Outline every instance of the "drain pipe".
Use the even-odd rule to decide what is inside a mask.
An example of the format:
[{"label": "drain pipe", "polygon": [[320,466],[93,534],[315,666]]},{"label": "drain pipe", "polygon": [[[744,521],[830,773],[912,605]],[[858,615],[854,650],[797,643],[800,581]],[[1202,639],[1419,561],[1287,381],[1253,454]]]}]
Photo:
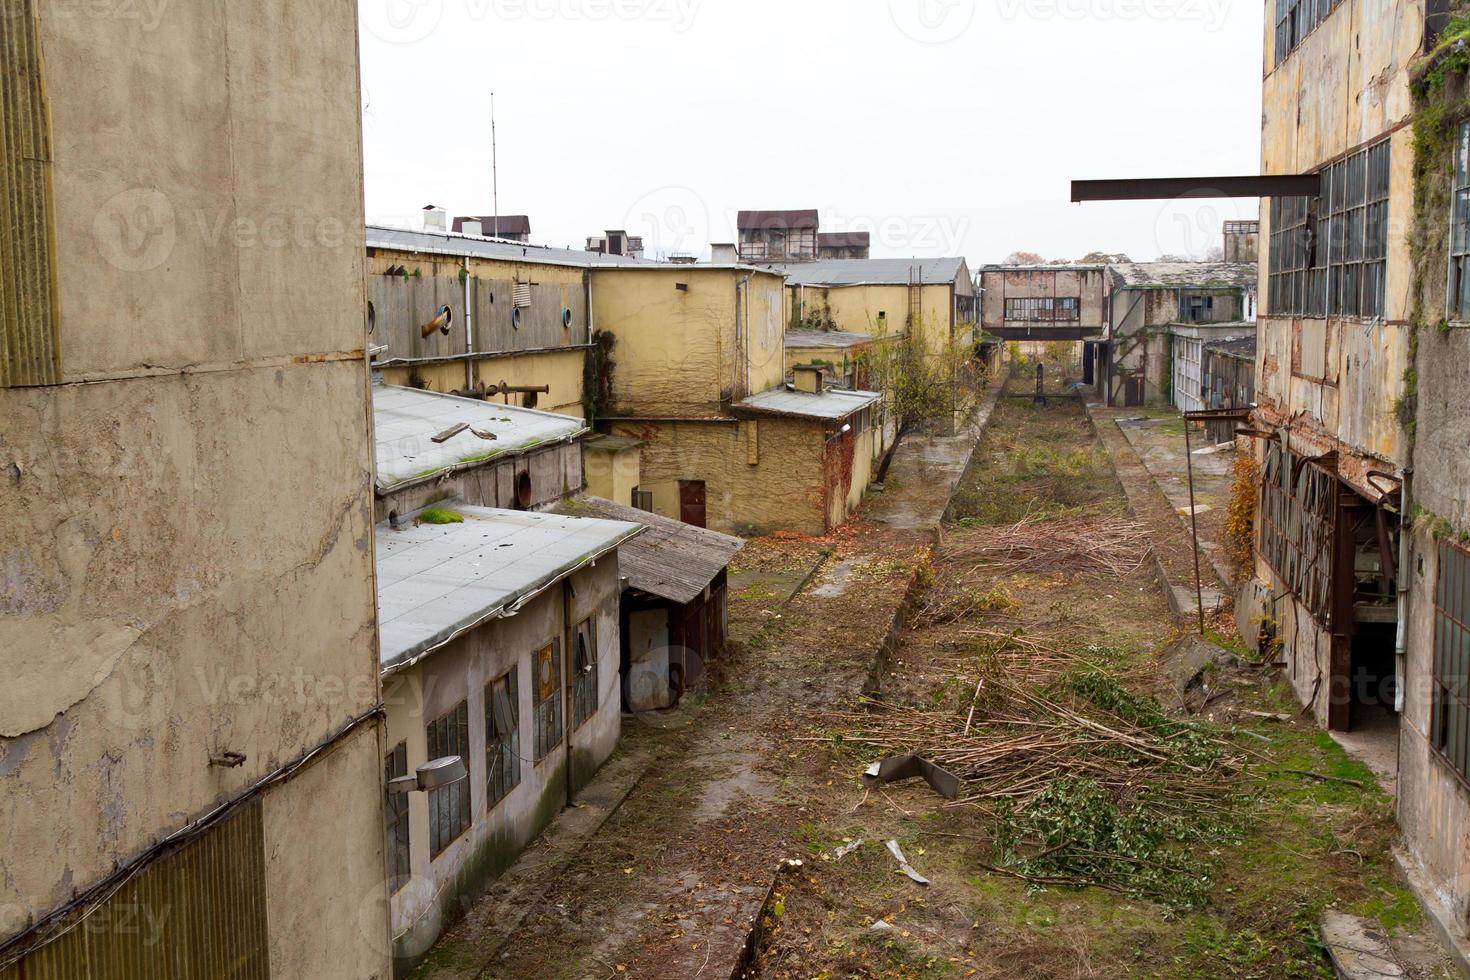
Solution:
[{"label": "drain pipe", "polygon": [[466,255],[463,259],[464,280],[463,285],[463,318],[465,325],[466,347],[466,371],[465,390],[467,394],[473,392],[475,385],[475,364],[473,356],[474,347],[472,323],[470,259]]},{"label": "drain pipe", "polygon": [[1395,712],[1400,714],[1404,711],[1406,668],[1408,616],[1410,607],[1409,588],[1410,533],[1412,528],[1411,496],[1413,476],[1413,467],[1406,467],[1404,471],[1400,504],[1400,534],[1398,564],[1397,625],[1395,643]]}]

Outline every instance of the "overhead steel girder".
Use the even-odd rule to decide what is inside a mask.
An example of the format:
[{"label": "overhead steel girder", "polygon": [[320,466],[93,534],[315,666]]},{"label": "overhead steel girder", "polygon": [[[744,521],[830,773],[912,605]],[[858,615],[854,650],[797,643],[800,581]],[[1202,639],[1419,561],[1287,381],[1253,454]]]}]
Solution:
[{"label": "overhead steel girder", "polygon": [[1189,198],[1260,198],[1265,197],[1316,196],[1320,189],[1320,177],[1316,174],[1266,175],[1078,180],[1071,181],[1071,202],[1076,203],[1087,201],[1150,200]]}]

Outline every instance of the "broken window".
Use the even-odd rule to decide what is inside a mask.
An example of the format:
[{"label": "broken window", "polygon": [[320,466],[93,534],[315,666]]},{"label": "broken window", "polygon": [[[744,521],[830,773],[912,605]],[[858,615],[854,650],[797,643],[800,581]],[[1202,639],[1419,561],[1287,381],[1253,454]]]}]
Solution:
[{"label": "broken window", "polygon": [[[386,846],[390,893],[398,890],[411,877],[409,825],[409,794],[385,792],[385,812]],[[394,779],[408,774],[406,742],[399,742],[384,758],[385,786]]]},{"label": "broken window", "polygon": [[1208,322],[1213,320],[1214,300],[1214,295],[1186,294],[1181,297],[1180,306],[1180,319],[1184,322]]},{"label": "broken window", "polygon": [[1336,476],[1320,466],[1289,452],[1273,442],[1267,444],[1263,469],[1260,529],[1260,553],[1294,595],[1322,625],[1330,623],[1333,549],[1333,519],[1336,503]]},{"label": "broken window", "polygon": [[1076,320],[1080,318],[1080,299],[1076,297],[1018,297],[1005,299],[1004,317],[1006,320],[1039,321]]},{"label": "broken window", "polygon": [[1448,312],[1451,319],[1460,320],[1470,319],[1470,121],[1459,126],[1454,161],[1454,181],[1451,202],[1451,228]]},{"label": "broken window", "polygon": [[578,728],[596,714],[598,707],[598,658],[594,622],[590,618],[577,625],[575,634],[573,698],[574,698],[572,728]]},{"label": "broken window", "polygon": [[517,670],[513,667],[509,672],[487,685],[485,693],[485,713],[487,789],[487,809],[494,806],[519,784],[521,776],[518,713],[518,695]]},{"label": "broken window", "polygon": [[1440,546],[1438,578],[1435,607],[1435,634],[1432,696],[1431,741],[1434,748],[1462,780],[1470,782],[1470,552],[1451,542],[1442,542]]},{"label": "broken window", "polygon": [[[470,794],[468,780],[462,779],[448,785],[429,790],[430,856],[435,857],[464,832],[471,824]],[[468,701],[462,701],[441,718],[430,723],[427,728],[428,756],[430,760],[451,756],[460,756],[469,767]]]},{"label": "broken window", "polygon": [[554,640],[538,650],[533,658],[536,677],[534,715],[535,731],[534,760],[539,763],[554,749],[561,744],[562,734],[561,650],[559,640]]},{"label": "broken window", "polygon": [[1320,316],[1325,313],[1326,277],[1325,253],[1317,245],[1319,199],[1303,197],[1279,197],[1271,199],[1268,287],[1268,305],[1270,313]]}]

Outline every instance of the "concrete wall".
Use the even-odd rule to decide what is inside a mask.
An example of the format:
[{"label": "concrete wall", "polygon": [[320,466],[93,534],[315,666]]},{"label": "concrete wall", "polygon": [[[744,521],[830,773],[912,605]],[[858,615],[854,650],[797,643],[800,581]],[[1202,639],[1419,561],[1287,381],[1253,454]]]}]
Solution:
[{"label": "concrete wall", "polygon": [[[826,425],[818,421],[773,418],[756,421],[621,421],[611,424],[612,434],[646,440],[642,448],[640,489],[653,492],[654,512],[676,520],[680,518],[678,480],[703,480],[706,484],[707,527],[733,534],[759,534],[782,530],[811,534],[824,534],[836,510],[829,509],[826,471]],[[751,463],[751,439],[755,446],[756,463]],[[841,486],[841,498],[847,497],[847,486]]]},{"label": "concrete wall", "polygon": [[[905,336],[909,331],[909,287],[905,284],[813,287],[786,286],[786,321],[806,315],[831,319],[837,329],[881,337]],[[955,284],[944,283],[921,286],[922,326],[926,344],[932,352],[940,350],[949,338],[955,291]],[[957,325],[956,332],[963,341],[970,337],[970,327]],[[973,289],[965,277],[963,296],[973,294]]]},{"label": "concrete wall", "polygon": [[1054,269],[985,269],[981,271],[982,302],[980,326],[993,332],[996,328],[1030,325],[1041,331],[1050,324],[1046,321],[1006,321],[1004,315],[1006,298],[1071,297],[1079,299],[1080,315],[1078,321],[1063,323],[1057,326],[1081,326],[1085,328],[1101,328],[1106,325],[1108,313],[1107,299],[1110,292],[1110,277],[1105,269],[1070,268],[1062,267]]},{"label": "concrete wall", "polygon": [[[385,680],[384,696],[387,708],[385,751],[405,741],[410,772],[427,761],[427,725],[467,699],[470,747],[468,763],[472,825],[436,857],[430,858],[428,793],[409,793],[411,878],[390,899],[396,956],[408,964],[424,953],[443,929],[461,915],[469,899],[501,873],[568,802],[568,778],[575,793],[615,749],[620,732],[619,631],[619,586],[617,557],[610,555],[572,576],[571,618],[565,616],[563,585],[556,585],[523,606],[514,618],[493,620]],[[564,735],[562,744],[539,763],[534,761],[534,651],[560,637],[564,673],[571,662],[569,629],[590,616],[596,619],[599,711],[581,727]],[[487,807],[485,740],[485,686],[512,669],[517,671],[521,782],[493,807]],[[563,683],[563,719],[571,727],[571,703]]]},{"label": "concrete wall", "polygon": [[[361,163],[355,5],[340,1],[168,5],[155,22],[41,6],[41,35],[53,128],[62,385],[0,392],[0,642],[10,673],[0,700],[0,822],[8,843],[0,863],[0,937],[8,936],[172,832],[320,744],[378,702],[371,519],[371,421],[365,362]],[[369,977],[386,971],[377,724],[370,723],[264,797],[266,882],[272,968],[279,975]],[[243,752],[239,768],[210,766],[211,752]],[[327,797],[352,811],[321,810]]]},{"label": "concrete wall", "polygon": [[587,493],[625,505],[631,505],[631,492],[641,484],[641,452],[639,446],[610,451],[601,450],[587,446],[584,455],[584,467]]},{"label": "concrete wall", "polygon": [[600,269],[593,272],[593,314],[596,327],[616,338],[612,352],[612,414],[658,417],[700,417],[720,414],[722,400],[734,400],[778,386],[783,376],[782,278],[774,273],[734,269],[685,267]]}]

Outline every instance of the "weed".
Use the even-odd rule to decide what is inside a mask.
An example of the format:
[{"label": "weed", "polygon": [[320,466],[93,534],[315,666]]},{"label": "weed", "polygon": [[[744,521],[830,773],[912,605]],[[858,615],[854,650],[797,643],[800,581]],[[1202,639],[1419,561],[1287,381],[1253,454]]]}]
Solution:
[{"label": "weed", "polygon": [[443,525],[463,523],[464,519],[463,515],[452,511],[438,508],[427,508],[418,515],[418,520],[422,523],[437,525]]}]

